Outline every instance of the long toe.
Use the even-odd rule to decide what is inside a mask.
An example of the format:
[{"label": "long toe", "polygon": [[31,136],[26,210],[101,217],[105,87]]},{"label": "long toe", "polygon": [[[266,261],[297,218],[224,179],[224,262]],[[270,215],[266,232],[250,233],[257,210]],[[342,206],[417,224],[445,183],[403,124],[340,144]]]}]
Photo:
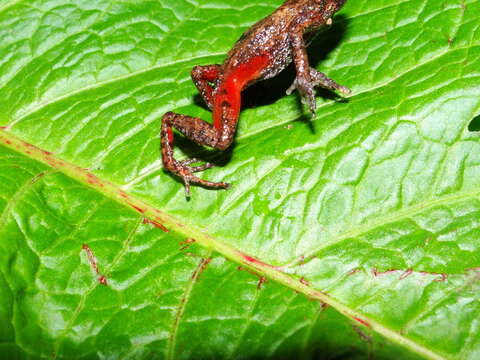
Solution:
[{"label": "long toe", "polygon": [[213,182],[209,181],[193,176],[192,175],[189,179],[190,182],[195,183],[211,188],[220,188],[227,189],[231,186],[230,185],[229,183],[221,182]]},{"label": "long toe", "polygon": [[351,94],[351,90],[348,88],[344,86],[339,86],[338,90],[345,95],[349,95]]},{"label": "long toe", "polygon": [[208,162],[204,164],[199,166],[191,167],[190,166],[190,171],[193,173],[199,172],[211,168],[215,166],[214,164]]},{"label": "long toe", "polygon": [[196,158],[193,158],[189,159],[178,161],[181,165],[185,166],[200,162],[200,160]]},{"label": "long toe", "polygon": [[185,195],[186,198],[190,198],[190,184],[189,179],[185,178],[183,178],[184,181]]},{"label": "long toe", "polygon": [[296,81],[294,81],[290,87],[286,90],[286,95],[291,95],[296,88],[297,86]]},{"label": "long toe", "polygon": [[316,114],[316,101],[314,96],[310,96],[309,94],[308,98],[308,102],[309,108],[312,114],[312,117],[315,118]]}]

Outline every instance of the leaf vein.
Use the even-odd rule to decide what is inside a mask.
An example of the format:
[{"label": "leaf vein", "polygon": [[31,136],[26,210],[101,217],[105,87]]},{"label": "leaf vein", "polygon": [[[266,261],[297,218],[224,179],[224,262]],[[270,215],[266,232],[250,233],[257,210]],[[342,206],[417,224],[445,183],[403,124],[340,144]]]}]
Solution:
[{"label": "leaf vein", "polygon": [[[304,255],[306,258],[310,258],[320,251],[349,238],[355,238],[385,224],[390,224],[402,219],[411,217],[416,214],[443,204],[459,202],[465,200],[478,199],[480,196],[480,189],[476,189],[472,191],[459,192],[451,195],[448,195],[427,201],[422,202],[412,206],[406,207],[398,211],[382,217],[378,215],[375,220],[366,222],[353,227],[349,230],[332,237],[332,240],[329,241],[314,248]],[[288,263],[281,266],[287,267],[296,266],[297,260],[294,262]]]},{"label": "leaf vein", "polygon": [[186,287],[177,309],[172,326],[171,335],[168,342],[167,349],[167,358],[172,360],[176,358],[175,353],[176,341],[181,320],[183,316],[187,303],[190,298],[194,285],[197,281],[201,273],[202,268],[206,266],[210,260],[211,251],[197,264],[197,265]]}]

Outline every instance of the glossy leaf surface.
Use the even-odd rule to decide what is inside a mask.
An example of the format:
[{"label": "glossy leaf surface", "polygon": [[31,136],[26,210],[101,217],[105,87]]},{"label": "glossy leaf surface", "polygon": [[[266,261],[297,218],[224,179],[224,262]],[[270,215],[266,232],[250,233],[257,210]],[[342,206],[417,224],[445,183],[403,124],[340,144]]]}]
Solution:
[{"label": "glossy leaf surface", "polygon": [[[205,179],[230,181],[234,187],[226,192],[193,187],[191,201],[186,201],[182,184],[161,169],[158,137],[161,114],[172,111],[211,119],[188,75],[194,65],[220,63],[233,43],[247,27],[273,10],[281,1],[205,0],[195,2],[180,0],[140,1],[21,1],[0,1],[0,295],[0,352],[11,358],[142,358],[286,358],[300,354],[306,358],[411,358],[417,355],[440,359],[477,359],[480,353],[480,138],[475,123],[480,111],[480,2],[471,0],[350,1],[309,48],[311,64],[354,91],[347,101],[336,100],[327,92],[319,91],[317,118],[310,122],[296,95],[283,95],[293,78],[292,70],[247,90],[235,144],[228,152],[207,152],[178,137],[177,157],[200,156],[222,165],[201,174]],[[246,267],[270,279],[264,285]]]}]

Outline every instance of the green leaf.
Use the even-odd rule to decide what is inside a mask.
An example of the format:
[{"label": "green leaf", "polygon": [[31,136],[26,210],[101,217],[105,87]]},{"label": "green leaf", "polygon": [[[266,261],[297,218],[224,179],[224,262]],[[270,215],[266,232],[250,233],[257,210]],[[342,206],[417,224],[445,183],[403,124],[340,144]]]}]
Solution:
[{"label": "green leaf", "polygon": [[191,201],[185,199],[182,183],[162,170],[159,151],[159,128],[161,115],[168,110],[211,119],[188,75],[193,66],[221,62],[236,39],[250,25],[275,9],[282,1],[266,0],[257,5],[243,0],[73,1],[0,1],[0,301],[0,353],[4,358],[110,359],[211,358],[355,358],[408,359],[420,356],[437,359],[478,359],[480,353],[480,139],[476,122],[480,113],[480,2],[472,0],[349,1],[329,29],[325,29],[309,48],[311,64],[354,91],[347,101],[335,101],[329,93],[319,91],[317,118],[310,122],[296,95],[283,95],[293,78],[292,70],[247,90],[235,144],[229,151],[207,153],[178,137],[177,157],[186,157],[196,153],[223,165],[200,174],[208,180],[232,182],[232,189],[218,192],[194,186]]}]

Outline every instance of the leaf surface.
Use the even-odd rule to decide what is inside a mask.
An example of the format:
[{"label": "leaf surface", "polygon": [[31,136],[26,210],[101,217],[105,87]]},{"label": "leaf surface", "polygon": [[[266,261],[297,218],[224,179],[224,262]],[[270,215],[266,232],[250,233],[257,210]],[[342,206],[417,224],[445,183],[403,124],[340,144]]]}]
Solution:
[{"label": "leaf surface", "polygon": [[[298,355],[321,358],[375,354],[378,358],[414,358],[411,352],[437,359],[476,359],[480,354],[480,224],[480,137],[471,122],[480,114],[480,5],[477,1],[429,0],[349,2],[309,48],[311,64],[354,91],[347,101],[335,101],[330,94],[319,91],[317,118],[310,122],[295,95],[283,95],[293,78],[292,70],[247,90],[235,145],[225,153],[203,151],[178,137],[177,157],[202,156],[223,165],[200,175],[212,181],[226,180],[234,185],[229,191],[215,191],[194,187],[191,201],[186,201],[182,184],[162,170],[159,154],[159,119],[164,112],[172,111],[211,119],[188,76],[193,65],[220,63],[233,43],[249,25],[271,12],[281,1],[268,0],[256,5],[239,0],[191,1],[173,0],[127,2],[121,1],[0,1],[0,167],[0,294],[0,350],[14,358],[195,358],[280,357]],[[263,286],[246,268],[270,279]],[[324,308],[301,294],[332,306]]]}]

